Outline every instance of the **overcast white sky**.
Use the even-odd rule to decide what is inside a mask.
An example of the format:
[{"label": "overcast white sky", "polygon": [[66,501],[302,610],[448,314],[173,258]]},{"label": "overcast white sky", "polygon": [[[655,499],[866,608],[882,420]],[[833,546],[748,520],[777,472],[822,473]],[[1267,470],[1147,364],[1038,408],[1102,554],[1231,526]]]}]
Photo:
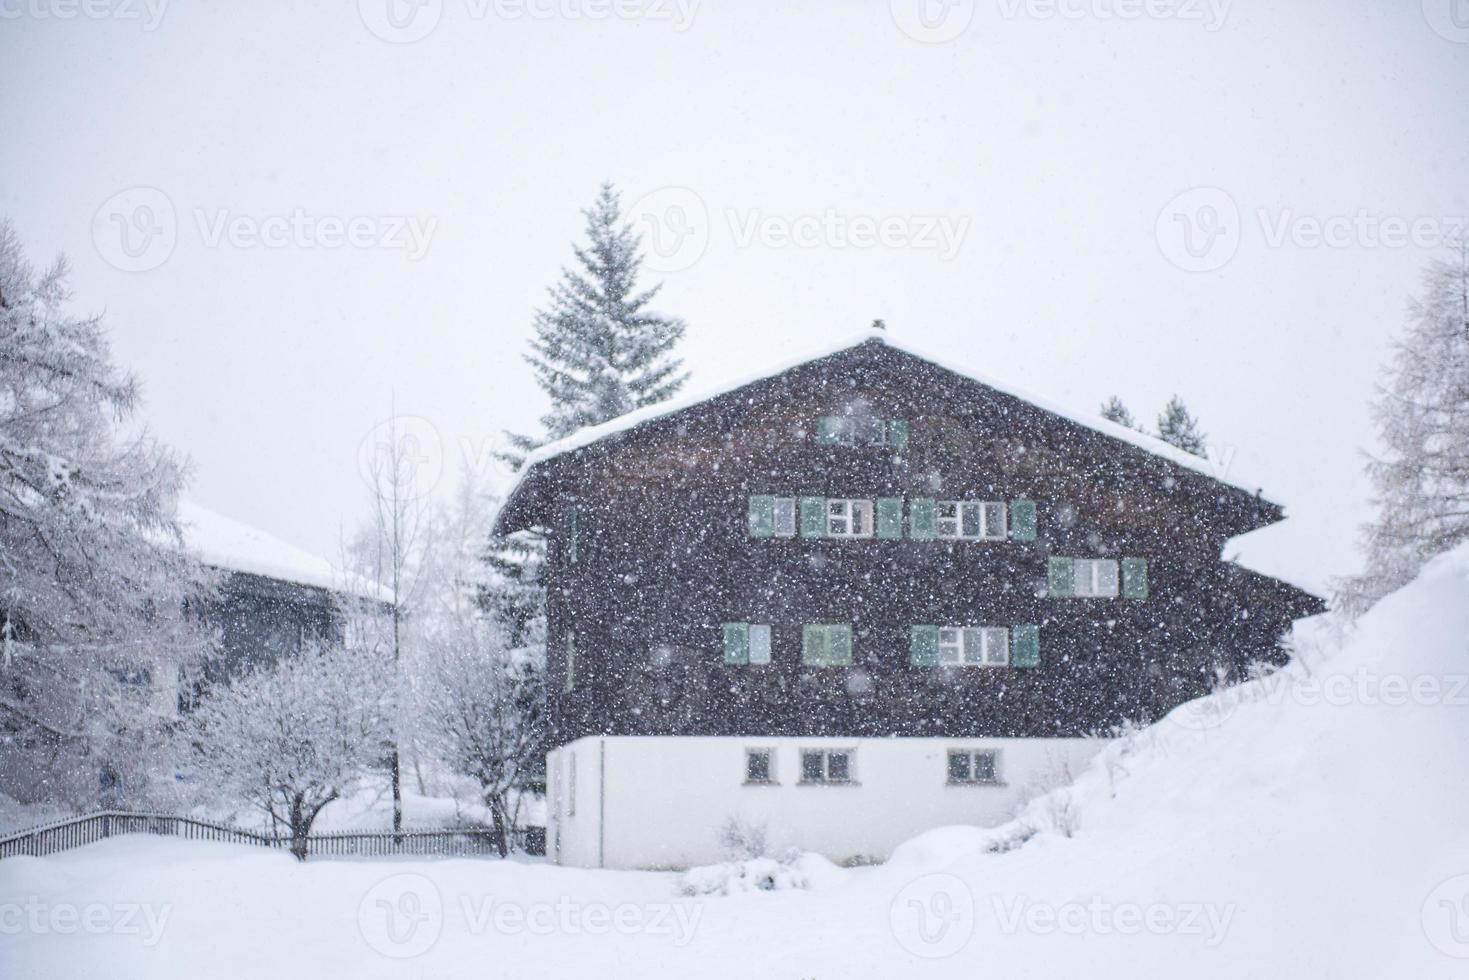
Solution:
[{"label": "overcast white sky", "polygon": [[[0,202],[39,261],[63,250],[73,261],[77,306],[107,314],[118,358],[146,381],[150,424],[196,462],[195,500],[322,554],[335,555],[339,526],[364,510],[358,448],[392,408],[432,423],[450,481],[461,447],[483,456],[503,428],[529,428],[544,406],[522,360],[533,313],[569,255],[599,181],[611,178],[657,233],[663,310],[686,317],[692,386],[713,385],[845,337],[878,317],[912,343],[1087,412],[1114,391],[1149,420],[1175,390],[1198,411],[1215,446],[1289,508],[1294,519],[1252,546],[1255,563],[1314,583],[1353,564],[1355,526],[1366,514],[1360,452],[1372,439],[1366,401],[1436,235],[1469,209],[1469,1],[1331,2],[1064,0],[791,2],[525,0],[197,3],[126,0],[0,0]],[[886,244],[867,242],[862,223],[884,221]],[[353,218],[357,244],[325,245]]]}]

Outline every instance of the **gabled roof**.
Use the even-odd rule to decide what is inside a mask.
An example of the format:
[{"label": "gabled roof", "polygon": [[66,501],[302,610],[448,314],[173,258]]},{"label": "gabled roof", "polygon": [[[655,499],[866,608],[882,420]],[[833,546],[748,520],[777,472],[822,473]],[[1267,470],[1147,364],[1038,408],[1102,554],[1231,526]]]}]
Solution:
[{"label": "gabled roof", "polygon": [[1112,422],[1094,413],[1081,413],[1010,384],[952,364],[893,338],[887,331],[869,330],[840,344],[779,365],[759,375],[735,379],[712,388],[688,394],[628,413],[602,424],[583,428],[563,439],[542,446],[529,455],[504,500],[504,509],[508,508],[517,491],[536,468],[552,460],[764,380],[771,379],[804,364],[870,344],[885,346],[1027,403],[1077,425],[1125,443],[1184,468],[1254,496],[1264,496],[1260,485],[1235,472],[1232,465],[1226,466],[1192,454],[1152,436]]},{"label": "gabled roof", "polygon": [[391,594],[374,584],[347,573],[325,559],[289,544],[261,530],[226,517],[188,500],[179,500],[178,514],[185,545],[205,565],[222,570],[249,574],[271,579],[379,601],[391,602]]}]

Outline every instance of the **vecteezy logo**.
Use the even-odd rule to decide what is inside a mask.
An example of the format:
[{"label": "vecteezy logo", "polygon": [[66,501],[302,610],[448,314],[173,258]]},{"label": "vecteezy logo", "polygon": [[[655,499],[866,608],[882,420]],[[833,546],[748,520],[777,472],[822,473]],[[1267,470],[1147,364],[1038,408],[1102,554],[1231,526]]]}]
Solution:
[{"label": "vecteezy logo", "polygon": [[364,25],[375,36],[390,43],[403,44],[419,41],[428,35],[437,27],[443,13],[443,0],[358,0],[359,15]]},{"label": "vecteezy logo", "polygon": [[907,36],[924,43],[942,43],[955,39],[967,29],[973,19],[975,8],[974,0],[890,0],[890,8],[893,21]]},{"label": "vecteezy logo", "polygon": [[899,944],[908,952],[922,958],[935,959],[950,956],[960,951],[969,941],[975,928],[975,907],[972,893],[962,880],[952,874],[934,873],[910,881],[895,897],[890,907],[890,927]]},{"label": "vecteezy logo", "polygon": [[1461,874],[1444,881],[1430,893],[1421,910],[1422,925],[1429,942],[1444,955],[1460,959],[1469,959],[1469,874]]},{"label": "vecteezy logo", "polygon": [[359,473],[369,488],[376,493],[390,494],[400,501],[417,500],[431,493],[444,473],[443,444],[436,427],[423,417],[399,415],[385,420],[372,429],[359,446],[358,457]]},{"label": "vecteezy logo", "polygon": [[674,272],[689,268],[701,258],[707,248],[710,237],[710,223],[708,211],[701,197],[690,189],[682,187],[664,187],[643,195],[628,210],[629,220],[635,232],[641,236],[646,266],[656,272]]},{"label": "vecteezy logo", "polygon": [[1212,271],[1222,267],[1232,259],[1240,244],[1241,222],[1237,205],[1228,193],[1216,187],[1197,187],[1176,195],[1159,213],[1155,226],[1156,239],[1164,257],[1184,271],[1203,272]]},{"label": "vecteezy logo", "polygon": [[385,879],[369,889],[360,902],[357,915],[359,931],[367,945],[386,958],[403,959],[419,956],[426,952],[437,942],[443,927],[443,908],[440,893],[432,881],[421,874],[398,874]]},{"label": "vecteezy logo", "polygon": [[1469,43],[1469,0],[1422,0],[1423,15],[1431,28],[1443,38],[1456,43]]},{"label": "vecteezy logo", "polygon": [[138,186],[118,192],[101,205],[93,216],[92,235],[94,244],[102,258],[117,269],[128,272],[143,272],[159,267],[169,258],[177,243],[178,231],[175,210],[170,198],[156,187]]}]

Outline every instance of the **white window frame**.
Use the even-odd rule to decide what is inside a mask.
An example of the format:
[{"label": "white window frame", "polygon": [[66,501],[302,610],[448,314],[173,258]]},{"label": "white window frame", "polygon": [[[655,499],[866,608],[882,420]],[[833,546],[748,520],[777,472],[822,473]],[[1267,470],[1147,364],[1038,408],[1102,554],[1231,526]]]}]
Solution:
[{"label": "white window frame", "polygon": [[877,416],[869,415],[842,415],[833,417],[832,444],[850,448],[861,446],[887,446],[888,434],[888,420]]},{"label": "white window frame", "polygon": [[[856,767],[855,762],[856,752],[854,748],[839,747],[827,748],[803,748],[798,751],[798,785],[832,785],[843,786],[856,784]],[[845,779],[831,779],[830,774],[830,759],[833,754],[845,755],[847,762],[847,775]],[[818,754],[822,757],[822,776],[818,779],[807,779],[805,762],[807,755]]]},{"label": "white window frame", "polygon": [[1008,627],[998,626],[966,626],[953,625],[939,627],[938,648],[938,666],[954,667],[1008,666],[1010,659],[1010,636]]},{"label": "white window frame", "polygon": [[[779,785],[776,765],[777,761],[777,753],[774,747],[755,746],[745,748],[745,763],[743,784],[751,786],[762,786]],[[765,755],[767,759],[767,780],[751,780],[750,775],[750,758],[758,754]]]},{"label": "white window frame", "polygon": [[1089,559],[1079,558],[1073,560],[1073,587],[1074,595],[1080,597],[1113,598],[1120,596],[1120,563],[1115,559]]},{"label": "white window frame", "polygon": [[[998,786],[1004,784],[1001,767],[1002,761],[1002,751],[998,749],[976,748],[959,748],[948,750],[945,757],[945,777],[948,785],[959,786]],[[975,760],[977,756],[989,756],[992,761],[992,779],[981,779],[975,778],[976,769]],[[956,779],[953,775],[951,759],[955,756],[967,756],[970,776],[966,779]]]},{"label": "white window frame", "polygon": [[[871,538],[875,530],[875,510],[874,501],[869,499],[843,498],[825,498],[826,536],[830,538]],[[854,518],[860,512],[863,516],[864,531],[858,534],[854,529],[857,522]],[[836,521],[844,522],[845,530],[835,530]]]},{"label": "white window frame", "polygon": [[[793,537],[797,535],[799,524],[797,502],[795,498],[775,497],[773,501],[772,536],[777,537]],[[783,527],[782,519],[783,514],[787,519]]]},{"label": "white window frame", "polygon": [[[747,636],[747,664],[752,666],[767,665],[771,662],[773,637],[771,625],[751,623],[748,627]],[[759,635],[763,635],[763,658],[757,660],[757,630]]]},{"label": "white window frame", "polygon": [[[936,502],[935,511],[937,537],[946,540],[987,541],[1004,540],[1007,536],[1007,505],[1001,501],[957,500],[941,500]],[[964,533],[966,511],[974,515],[977,533]],[[945,510],[950,510],[949,516],[945,516]]]}]

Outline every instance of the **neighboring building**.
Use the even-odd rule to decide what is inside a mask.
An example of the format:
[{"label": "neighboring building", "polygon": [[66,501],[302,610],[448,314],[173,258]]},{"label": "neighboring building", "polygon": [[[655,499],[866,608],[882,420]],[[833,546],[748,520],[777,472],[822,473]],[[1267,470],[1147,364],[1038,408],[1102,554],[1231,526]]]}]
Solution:
[{"label": "neighboring building", "polygon": [[385,604],[392,598],[384,590],[355,579],[328,561],[286,543],[262,531],[185,501],[180,504],[179,518],[185,534],[185,545],[206,565],[223,573],[216,597],[202,613],[207,623],[218,631],[218,649],[181,695],[185,701],[197,695],[201,684],[231,678],[247,670],[270,665],[317,642],[340,642],[343,637],[343,599]]},{"label": "neighboring building", "polygon": [[732,819],[765,827],[772,847],[807,847],[837,860],[885,857],[897,843],[928,827],[953,823],[992,824],[1007,820],[1029,785],[1079,770],[1120,722],[1153,720],[1255,660],[1284,662],[1278,641],[1293,619],[1322,611],[1321,599],[1220,558],[1228,539],[1283,519],[1283,509],[1206,461],[1102,419],[1074,416],[1010,388],[942,367],[880,335],[714,395],[660,405],[579,433],[533,454],[496,520],[497,534],[539,526],[548,532],[549,852],[558,863],[613,867],[674,867],[720,859],[720,829]]}]

